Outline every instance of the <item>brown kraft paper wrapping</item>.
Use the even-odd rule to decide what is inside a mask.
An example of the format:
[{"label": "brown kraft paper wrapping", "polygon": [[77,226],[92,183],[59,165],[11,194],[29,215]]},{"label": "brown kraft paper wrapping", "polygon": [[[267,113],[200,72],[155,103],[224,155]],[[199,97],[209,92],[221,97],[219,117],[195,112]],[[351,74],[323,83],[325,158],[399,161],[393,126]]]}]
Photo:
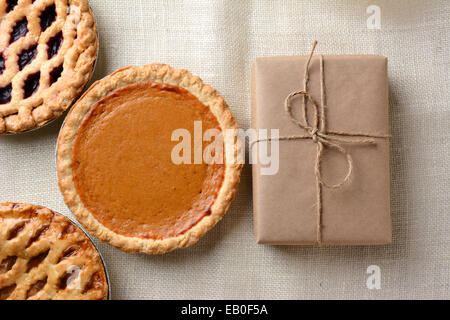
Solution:
[{"label": "brown kraft paper wrapping", "polygon": [[[279,141],[279,171],[274,175],[261,175],[259,163],[253,164],[253,190],[255,231],[257,242],[262,244],[295,245],[380,245],[391,243],[389,138],[374,138],[374,144],[339,144],[351,155],[353,169],[349,180],[340,187],[333,189],[321,186],[321,218],[320,241],[318,241],[317,179],[315,172],[317,145],[310,139]],[[374,55],[324,55],[323,60],[323,73],[325,100],[326,131],[361,133],[372,135],[389,135],[387,58]],[[285,100],[290,94],[304,89],[304,80],[307,56],[256,58],[252,72],[252,128],[257,129],[279,129],[280,137],[287,136],[304,135],[304,130],[295,125],[285,112]],[[329,184],[339,184],[347,174],[349,165],[344,154],[325,146],[320,165],[322,179]],[[319,105],[321,100],[321,84],[320,57],[315,55],[310,62],[307,91]],[[291,100],[293,114],[300,114],[302,97]],[[308,120],[312,119],[311,103],[307,103]],[[252,145],[256,153],[262,142]]]}]

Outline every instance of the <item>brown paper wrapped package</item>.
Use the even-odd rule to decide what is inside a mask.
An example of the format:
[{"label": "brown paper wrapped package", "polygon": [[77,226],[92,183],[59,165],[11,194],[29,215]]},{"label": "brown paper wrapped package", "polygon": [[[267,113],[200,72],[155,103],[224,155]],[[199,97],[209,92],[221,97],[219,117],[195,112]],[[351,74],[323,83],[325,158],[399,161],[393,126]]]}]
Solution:
[{"label": "brown paper wrapped package", "polygon": [[[320,245],[378,245],[391,243],[389,138],[375,138],[375,144],[341,144],[352,157],[353,169],[350,179],[339,188],[332,189],[322,186]],[[260,175],[260,164],[253,164],[253,185],[255,234],[259,244],[312,245],[318,244],[317,201],[317,185],[315,171],[317,146],[311,139],[279,141],[280,156],[278,173],[274,175]],[[323,57],[323,74],[324,78],[326,130],[375,135],[389,135],[387,58],[374,55],[328,55]],[[253,66],[252,93],[252,128],[257,129],[280,129],[280,137],[305,134],[285,113],[285,100],[291,93],[304,89],[304,79],[307,57],[284,57],[257,58]],[[345,155],[331,148],[325,148],[321,162],[321,173],[323,180],[330,184],[339,183],[349,170]],[[321,94],[320,85],[321,81],[320,58],[314,55],[309,66],[309,78],[307,90],[314,100],[320,103]],[[299,113],[301,102],[301,98],[291,100],[294,113]],[[308,120],[312,115],[310,103],[308,109]],[[253,145],[257,153],[260,142]]]}]

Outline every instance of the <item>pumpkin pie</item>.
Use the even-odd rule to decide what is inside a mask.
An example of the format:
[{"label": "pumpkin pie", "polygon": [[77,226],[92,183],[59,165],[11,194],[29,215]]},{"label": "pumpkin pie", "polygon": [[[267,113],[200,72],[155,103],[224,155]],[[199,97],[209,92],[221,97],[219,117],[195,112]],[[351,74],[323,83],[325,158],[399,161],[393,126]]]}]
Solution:
[{"label": "pumpkin pie", "polygon": [[[241,149],[240,139],[235,139],[238,126],[223,97],[198,77],[185,70],[174,69],[165,64],[151,64],[143,67],[126,67],[93,84],[74,106],[67,116],[58,140],[57,165],[60,189],[67,204],[82,225],[92,234],[126,252],[141,252],[149,254],[159,254],[194,244],[224,216],[237,190],[242,166],[237,160]],[[222,148],[208,149],[212,143],[223,141]],[[204,155],[209,151],[215,161],[206,161]],[[174,160],[173,154],[183,156],[185,161]],[[180,141],[188,141],[183,150],[179,149]],[[216,133],[213,138],[205,139],[207,132]],[[205,135],[198,134],[199,126]]]},{"label": "pumpkin pie", "polygon": [[93,70],[96,59],[98,44],[96,24],[87,0],[55,0],[35,1],[27,0],[19,1],[1,0],[0,5],[0,134],[11,133],[18,133],[40,127],[63,114],[79,96],[89,80]]},{"label": "pumpkin pie", "polygon": [[64,216],[43,207],[30,204],[6,203],[0,203],[0,300],[104,300],[108,298],[108,283],[102,260],[96,249],[84,232]]}]

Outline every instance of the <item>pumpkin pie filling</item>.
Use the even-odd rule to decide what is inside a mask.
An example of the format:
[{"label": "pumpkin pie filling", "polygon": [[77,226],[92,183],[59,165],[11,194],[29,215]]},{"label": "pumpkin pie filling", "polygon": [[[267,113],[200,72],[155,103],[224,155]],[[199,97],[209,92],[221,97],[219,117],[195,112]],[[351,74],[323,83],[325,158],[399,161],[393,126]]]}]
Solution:
[{"label": "pumpkin pie filling", "polygon": [[73,146],[72,161],[72,171],[75,188],[83,204],[102,225],[119,234],[149,239],[164,239],[181,235],[198,223],[201,219],[209,214],[224,180],[225,166],[221,164],[175,164],[171,158],[172,150],[180,141],[171,141],[172,132],[177,129],[187,129],[192,136],[191,149],[193,159],[194,121],[202,121],[203,132],[209,129],[220,129],[219,123],[208,107],[187,90],[180,87],[154,82],[139,82],[117,89],[97,102],[85,117],[77,131]]}]

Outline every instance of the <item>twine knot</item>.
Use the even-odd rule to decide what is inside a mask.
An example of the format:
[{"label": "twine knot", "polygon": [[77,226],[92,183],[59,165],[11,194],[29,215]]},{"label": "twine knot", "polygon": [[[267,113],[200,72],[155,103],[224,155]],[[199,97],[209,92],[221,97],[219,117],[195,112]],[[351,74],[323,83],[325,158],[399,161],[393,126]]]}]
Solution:
[{"label": "twine knot", "polygon": [[314,130],[310,130],[309,132],[312,138],[312,141],[315,143],[319,142],[318,141],[318,129],[312,129]]}]

